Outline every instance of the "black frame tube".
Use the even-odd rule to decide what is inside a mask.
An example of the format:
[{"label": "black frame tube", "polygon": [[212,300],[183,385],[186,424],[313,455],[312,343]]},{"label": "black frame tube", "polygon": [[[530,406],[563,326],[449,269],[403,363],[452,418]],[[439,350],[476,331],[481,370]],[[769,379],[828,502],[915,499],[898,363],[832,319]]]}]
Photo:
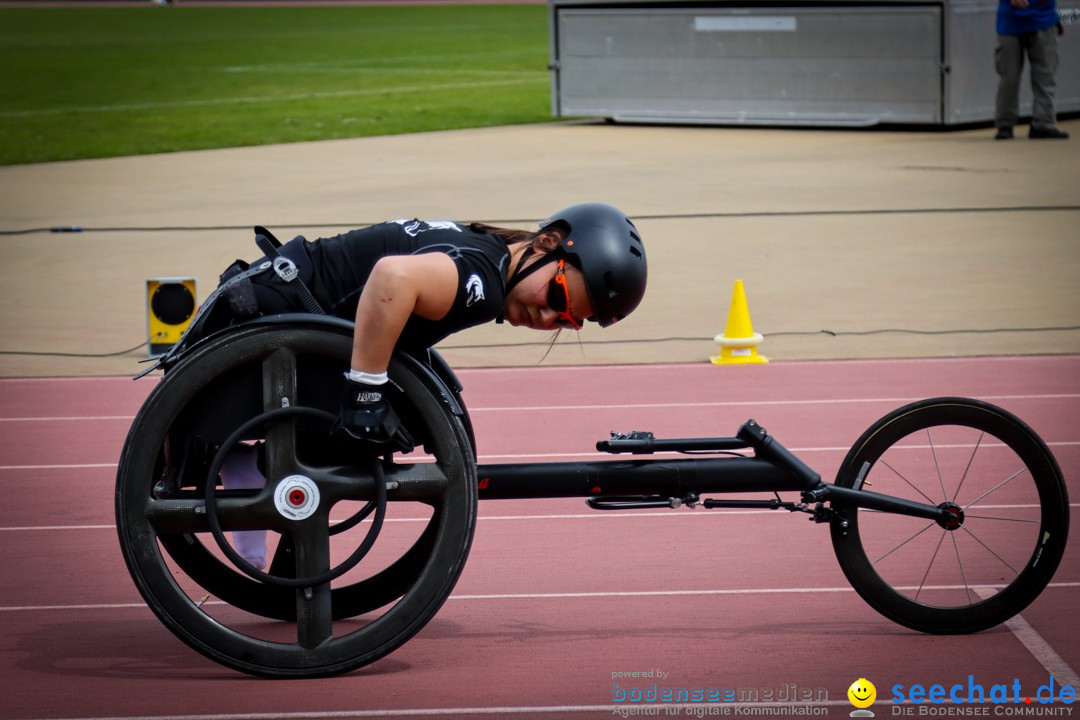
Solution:
[{"label": "black frame tube", "polygon": [[946,519],[948,514],[939,506],[929,505],[870,491],[850,489],[830,484],[822,484],[823,496],[821,501],[826,501],[897,514],[919,517],[941,522]]},{"label": "black frame tube", "polygon": [[[762,458],[750,457],[711,458],[663,460],[654,458],[624,461],[570,462],[477,465],[479,500],[563,498],[571,497],[664,498],[685,498],[709,493],[800,492],[806,502],[829,502],[940,521],[946,518],[941,507],[867,491],[843,488],[797,471],[790,471]],[[728,501],[718,501],[713,507],[723,506]]]},{"label": "black frame tube", "polygon": [[650,496],[683,497],[688,494],[754,492],[801,491],[813,489],[814,485],[786,470],[765,460],[749,457],[719,457],[721,458],[622,460],[587,462],[568,462],[477,465],[480,500],[612,496]]}]

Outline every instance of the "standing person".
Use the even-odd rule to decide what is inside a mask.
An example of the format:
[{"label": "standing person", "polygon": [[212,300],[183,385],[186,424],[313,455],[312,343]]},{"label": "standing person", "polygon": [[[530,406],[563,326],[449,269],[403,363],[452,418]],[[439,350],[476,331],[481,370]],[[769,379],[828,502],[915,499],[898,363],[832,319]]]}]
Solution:
[{"label": "standing person", "polygon": [[997,16],[998,45],[996,49],[995,64],[999,80],[996,99],[995,122],[997,129],[995,140],[1013,139],[1014,127],[1019,118],[1019,100],[1020,82],[1025,54],[1030,62],[1031,85],[1034,95],[1029,139],[1067,139],[1070,135],[1057,127],[1055,103],[1056,75],[1059,63],[1058,48],[1058,36],[1064,32],[1056,8],[1056,0],[999,0]]},{"label": "standing person", "polygon": [[[424,350],[457,331],[493,320],[540,330],[580,329],[587,319],[605,328],[629,315],[639,305],[646,288],[647,263],[640,235],[626,214],[609,205],[594,203],[570,206],[542,222],[537,232],[447,221],[397,220],[310,242],[299,237],[281,247],[273,270],[257,271],[265,259],[249,265],[239,260],[222,277],[227,303],[217,302],[195,337],[259,315],[311,311],[310,296],[327,314],[356,320],[350,368],[343,383],[340,412],[333,429],[387,450],[411,451],[414,442],[387,400],[388,366],[395,349]],[[246,448],[231,455],[220,472],[225,488],[252,489],[266,484],[257,467],[257,453]],[[265,565],[265,531],[241,531],[233,538],[244,559],[259,568]],[[276,267],[284,259],[295,264],[300,284]],[[301,296],[310,291],[307,305]]]}]

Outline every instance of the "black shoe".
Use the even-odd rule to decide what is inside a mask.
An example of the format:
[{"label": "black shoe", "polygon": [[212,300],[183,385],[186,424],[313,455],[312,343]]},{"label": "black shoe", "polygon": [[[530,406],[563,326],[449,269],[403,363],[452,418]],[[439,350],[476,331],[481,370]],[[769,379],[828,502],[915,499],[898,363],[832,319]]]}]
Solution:
[{"label": "black shoe", "polygon": [[1055,126],[1039,127],[1032,126],[1029,131],[1029,139],[1068,139],[1070,134],[1059,129]]},{"label": "black shoe", "polygon": [[1013,127],[1002,127],[998,128],[997,132],[994,138],[996,140],[1002,140],[1013,139],[1014,135]]}]

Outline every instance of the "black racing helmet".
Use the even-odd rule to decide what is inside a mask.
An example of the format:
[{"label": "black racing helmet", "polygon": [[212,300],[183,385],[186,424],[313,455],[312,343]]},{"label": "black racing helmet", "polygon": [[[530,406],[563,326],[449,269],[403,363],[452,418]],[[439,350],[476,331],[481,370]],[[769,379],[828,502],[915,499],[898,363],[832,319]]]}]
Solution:
[{"label": "black racing helmet", "polygon": [[644,247],[639,233],[630,219],[614,206],[598,203],[588,203],[570,206],[541,222],[542,231],[556,226],[565,232],[560,249],[583,274],[587,291],[594,314],[590,319],[605,328],[629,315],[639,304],[645,292],[647,279],[647,265]]}]

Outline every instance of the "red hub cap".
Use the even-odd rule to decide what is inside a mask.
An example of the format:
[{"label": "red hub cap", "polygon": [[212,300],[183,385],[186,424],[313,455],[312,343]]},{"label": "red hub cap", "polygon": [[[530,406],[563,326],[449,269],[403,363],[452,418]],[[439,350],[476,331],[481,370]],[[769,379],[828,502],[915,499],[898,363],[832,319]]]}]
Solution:
[{"label": "red hub cap", "polygon": [[945,512],[944,517],[937,521],[939,525],[947,530],[954,531],[963,525],[965,516],[962,508],[954,503],[947,502],[938,506]]}]

